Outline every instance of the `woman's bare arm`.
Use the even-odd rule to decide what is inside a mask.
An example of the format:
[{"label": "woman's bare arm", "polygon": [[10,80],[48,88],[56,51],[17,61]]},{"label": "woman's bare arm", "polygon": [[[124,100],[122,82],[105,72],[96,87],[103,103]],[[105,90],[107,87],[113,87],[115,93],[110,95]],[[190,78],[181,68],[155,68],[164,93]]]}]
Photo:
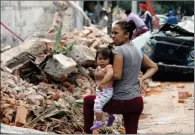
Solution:
[{"label": "woman's bare arm", "polygon": [[114,58],[113,69],[114,71],[113,76],[113,80],[120,80],[122,76],[123,64],[123,57],[117,54],[114,54]]},{"label": "woman's bare arm", "polygon": [[147,69],[146,73],[141,77],[142,82],[143,81],[150,78],[158,71],[158,67],[156,63],[154,63],[151,59],[144,55],[144,57],[142,61],[142,66]]}]

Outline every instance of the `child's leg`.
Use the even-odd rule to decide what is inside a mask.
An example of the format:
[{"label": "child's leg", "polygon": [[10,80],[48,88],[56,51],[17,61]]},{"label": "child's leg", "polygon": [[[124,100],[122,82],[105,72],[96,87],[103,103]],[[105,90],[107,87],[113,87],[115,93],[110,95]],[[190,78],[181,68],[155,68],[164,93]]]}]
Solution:
[{"label": "child's leg", "polygon": [[[113,88],[106,88],[108,89],[104,89],[102,93],[100,93],[99,100],[100,104],[101,108],[100,106],[101,110],[105,104],[112,98],[113,94]],[[112,115],[114,114],[110,114],[108,113],[109,118],[107,124],[108,127],[112,126],[113,123],[115,119],[116,118]],[[96,119],[100,121],[100,119],[101,121],[103,117],[103,113],[99,114],[101,113],[96,113],[97,115],[96,114]]]},{"label": "child's leg", "polygon": [[101,105],[101,93],[99,93],[96,97],[94,105],[94,109],[96,118],[96,122],[94,124],[90,129],[91,130],[95,130],[101,128],[103,124],[102,125],[103,114],[102,109],[103,107]]},{"label": "child's leg", "polygon": [[113,94],[113,92],[109,93],[107,89],[105,89],[97,95],[95,100],[94,109],[96,117],[96,123],[89,129],[94,130],[100,128],[102,126],[103,112],[102,110],[104,105],[110,100]]}]

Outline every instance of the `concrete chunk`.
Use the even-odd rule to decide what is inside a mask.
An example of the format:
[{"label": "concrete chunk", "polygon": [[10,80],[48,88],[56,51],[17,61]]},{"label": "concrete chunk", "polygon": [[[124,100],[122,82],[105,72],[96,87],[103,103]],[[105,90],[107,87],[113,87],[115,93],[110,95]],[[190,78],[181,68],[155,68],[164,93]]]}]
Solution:
[{"label": "concrete chunk", "polygon": [[72,50],[69,52],[68,56],[70,56],[77,62],[78,62],[83,66],[90,66],[94,64],[95,63],[95,59],[96,51],[97,50],[89,48],[86,46],[78,45],[74,45],[76,46],[73,46]]},{"label": "concrete chunk", "polygon": [[65,73],[68,74],[74,72],[76,70],[76,66],[77,64],[73,59],[66,56],[62,54],[57,54],[53,56],[54,57],[48,60],[44,69],[44,71],[51,75],[55,78],[58,79],[64,75]]},{"label": "concrete chunk", "polygon": [[12,48],[2,53],[1,56],[2,63],[1,64],[2,67],[6,65],[7,62],[11,60],[15,57],[25,52],[27,52],[31,53],[31,54],[36,56],[43,52],[43,51],[47,49],[46,44],[40,39],[34,39],[32,40],[26,41],[20,45]]}]

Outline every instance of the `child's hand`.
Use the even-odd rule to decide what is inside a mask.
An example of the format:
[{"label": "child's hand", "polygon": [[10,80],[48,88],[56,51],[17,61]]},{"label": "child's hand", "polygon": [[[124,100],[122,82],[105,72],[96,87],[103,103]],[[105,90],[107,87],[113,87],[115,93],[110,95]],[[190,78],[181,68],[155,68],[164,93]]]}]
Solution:
[{"label": "child's hand", "polygon": [[103,91],[103,88],[105,88],[105,85],[101,84],[98,86],[98,90],[101,91]]}]

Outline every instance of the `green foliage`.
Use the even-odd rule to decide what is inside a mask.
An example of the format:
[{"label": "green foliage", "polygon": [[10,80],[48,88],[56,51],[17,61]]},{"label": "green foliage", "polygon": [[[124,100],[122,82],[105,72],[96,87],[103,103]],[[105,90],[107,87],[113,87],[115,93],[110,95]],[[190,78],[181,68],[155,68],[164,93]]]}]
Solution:
[{"label": "green foliage", "polygon": [[53,51],[53,53],[58,54],[56,53],[60,53],[67,54],[69,50],[70,51],[71,50],[73,45],[74,45],[75,41],[71,43],[63,45],[63,46],[60,45],[60,41],[62,36],[62,27],[63,25],[61,21],[60,25],[61,26],[57,28],[57,33],[55,41],[55,45]]},{"label": "green foliage", "polygon": [[61,35],[62,31],[61,33],[62,29],[62,27],[63,25],[61,21],[60,25],[61,26],[57,28],[57,33],[55,41],[54,52],[58,53],[60,49],[60,43],[61,37],[62,33]]}]

